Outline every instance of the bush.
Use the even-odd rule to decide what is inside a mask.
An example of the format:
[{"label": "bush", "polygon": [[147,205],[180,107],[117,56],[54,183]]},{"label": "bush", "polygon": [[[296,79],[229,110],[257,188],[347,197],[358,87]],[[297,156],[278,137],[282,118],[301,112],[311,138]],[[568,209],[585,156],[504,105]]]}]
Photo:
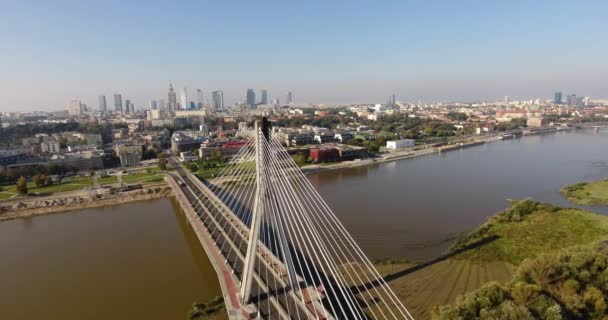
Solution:
[{"label": "bush", "polygon": [[512,281],[503,286],[496,283],[489,283],[474,291],[459,297],[454,305],[437,307],[433,310],[433,319],[596,319],[606,319],[608,295],[608,251],[605,243],[589,247],[576,247],[559,252],[543,255],[534,259],[526,260],[520,265]]},{"label": "bush", "polygon": [[23,176],[21,176],[18,180],[17,182],[16,189],[19,194],[24,195],[28,193],[27,182],[26,178]]}]

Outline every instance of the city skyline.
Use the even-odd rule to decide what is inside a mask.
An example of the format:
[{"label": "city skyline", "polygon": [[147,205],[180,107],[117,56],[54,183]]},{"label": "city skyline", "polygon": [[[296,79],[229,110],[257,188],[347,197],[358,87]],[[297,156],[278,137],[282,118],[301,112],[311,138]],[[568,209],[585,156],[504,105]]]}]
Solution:
[{"label": "city skyline", "polygon": [[[518,99],[543,98],[552,99],[552,92],[559,91],[597,98],[608,98],[608,61],[601,56],[608,47],[606,39],[607,22],[602,16],[608,4],[583,0],[575,5],[565,1],[490,3],[471,1],[456,3],[432,1],[407,3],[393,2],[351,4],[310,2],[285,6],[278,2],[261,4],[180,2],[179,7],[184,16],[167,14],[175,5],[134,3],[122,4],[113,1],[91,4],[68,1],[53,3],[38,1],[22,1],[9,4],[0,16],[0,33],[4,40],[3,62],[0,67],[0,85],[4,88],[0,111],[63,110],[74,97],[96,107],[99,96],[121,93],[138,107],[147,105],[150,99],[166,98],[166,82],[172,80],[180,85],[175,88],[202,88],[203,92],[222,91],[225,107],[243,101],[246,88],[268,89],[268,99],[284,99],[287,91],[297,92],[297,103],[347,103],[384,102],[388,94],[396,94],[400,101],[462,101],[501,100],[506,95]],[[278,48],[270,50],[267,44],[250,37],[251,32],[279,42]],[[286,15],[294,19],[288,24],[281,23]]]}]

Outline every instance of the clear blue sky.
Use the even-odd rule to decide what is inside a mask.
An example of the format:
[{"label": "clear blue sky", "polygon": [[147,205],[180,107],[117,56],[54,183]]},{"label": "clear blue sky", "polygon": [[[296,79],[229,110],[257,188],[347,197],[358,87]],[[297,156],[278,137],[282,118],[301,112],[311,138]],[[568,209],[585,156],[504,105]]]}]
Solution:
[{"label": "clear blue sky", "polygon": [[210,90],[223,89],[228,103],[243,99],[247,88],[268,89],[270,97],[284,99],[286,91],[292,90],[297,103],[384,102],[392,92],[402,101],[501,99],[506,95],[516,98],[549,97],[556,90],[599,98],[608,98],[608,1],[241,1],[119,1],[3,0],[0,15],[0,111],[64,108],[71,97],[78,97],[96,109],[98,95],[118,92],[134,101],[137,106],[147,105],[151,98],[166,98],[169,80],[177,87],[202,88],[208,99]]}]

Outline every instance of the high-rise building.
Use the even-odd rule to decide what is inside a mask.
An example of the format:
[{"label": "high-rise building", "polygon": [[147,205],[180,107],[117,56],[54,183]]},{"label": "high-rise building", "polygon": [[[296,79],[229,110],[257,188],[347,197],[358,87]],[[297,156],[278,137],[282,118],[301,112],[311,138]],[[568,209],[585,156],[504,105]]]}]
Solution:
[{"label": "high-rise building", "polygon": [[264,105],[268,104],[268,101],[267,90],[261,90],[261,104]]},{"label": "high-rise building", "polygon": [[569,94],[567,97],[567,104],[571,106],[573,106],[577,105],[578,100],[576,94]]},{"label": "high-rise building", "polygon": [[133,113],[133,111],[131,109],[131,103],[129,99],[126,99],[125,102],[125,113],[128,114]]},{"label": "high-rise building", "polygon": [[509,104],[510,100],[509,96],[505,96],[504,98],[504,102],[505,104]]},{"label": "high-rise building", "polygon": [[156,110],[158,108],[157,101],[155,100],[151,100],[150,102],[149,109],[152,110]]},{"label": "high-rise building", "polygon": [[173,89],[172,83],[170,83],[169,91],[168,95],[168,99],[167,104],[168,102],[168,107],[169,111],[173,111],[177,109],[177,101],[176,94]]},{"label": "high-rise building", "polygon": [[83,107],[81,101],[78,99],[73,99],[69,102],[68,107],[68,114],[71,115],[77,116],[81,114],[83,110],[82,107]]},{"label": "high-rise building", "polygon": [[293,105],[293,95],[291,91],[290,90],[287,94],[286,100],[286,104],[290,106]]},{"label": "high-rise building", "polygon": [[196,99],[197,109],[203,109],[204,100],[203,99],[203,92],[201,89],[197,89],[196,94]]},{"label": "high-rise building", "polygon": [[246,98],[246,105],[251,108],[254,108],[256,104],[256,102],[255,93],[253,89],[247,89]]},{"label": "high-rise building", "polygon": [[165,108],[165,103],[164,99],[159,99],[158,104],[158,109],[160,110],[164,110]]},{"label": "high-rise building", "polygon": [[102,113],[106,113],[107,111],[106,97],[104,95],[100,95],[102,96],[99,96],[99,111]]},{"label": "high-rise building", "polygon": [[114,94],[114,107],[115,113],[123,113],[122,100],[122,98],[120,94]]},{"label": "high-rise building", "polygon": [[181,94],[181,104],[180,108],[183,109],[187,109],[188,107],[187,89],[188,88],[184,87]]},{"label": "high-rise building", "polygon": [[213,91],[212,94],[212,98],[213,106],[214,110],[219,111],[223,110],[224,108],[224,104],[223,91]]},{"label": "high-rise building", "polygon": [[554,104],[562,104],[562,92],[555,92],[554,97]]}]

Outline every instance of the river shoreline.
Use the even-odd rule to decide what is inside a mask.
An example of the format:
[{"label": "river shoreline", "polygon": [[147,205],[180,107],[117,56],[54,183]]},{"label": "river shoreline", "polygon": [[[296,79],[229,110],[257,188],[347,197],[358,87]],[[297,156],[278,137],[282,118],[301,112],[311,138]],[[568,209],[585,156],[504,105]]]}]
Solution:
[{"label": "river shoreline", "polygon": [[[436,147],[426,146],[422,149],[421,146],[415,147],[421,149],[411,149],[391,152],[376,158],[371,158],[362,160],[346,161],[334,164],[320,165],[316,164],[305,166],[301,168],[304,174],[308,175],[337,170],[360,167],[419,157],[432,154],[458,150],[470,147],[503,140],[502,134],[493,134],[488,136],[472,138],[471,140],[457,143],[441,147]],[[532,134],[529,133],[525,135],[539,135],[553,133],[575,131],[581,129],[588,129],[591,127],[569,127],[567,128],[561,128],[554,130],[538,131]],[[601,127],[606,127],[606,124],[602,124]]]},{"label": "river shoreline", "polygon": [[145,185],[142,189],[128,191],[104,197],[99,197],[91,196],[87,191],[82,191],[62,193],[58,193],[52,196],[41,198],[29,197],[0,203],[0,222],[11,220],[66,212],[85,209],[117,205],[135,202],[153,200],[170,197],[175,194],[169,185],[165,184]]}]

